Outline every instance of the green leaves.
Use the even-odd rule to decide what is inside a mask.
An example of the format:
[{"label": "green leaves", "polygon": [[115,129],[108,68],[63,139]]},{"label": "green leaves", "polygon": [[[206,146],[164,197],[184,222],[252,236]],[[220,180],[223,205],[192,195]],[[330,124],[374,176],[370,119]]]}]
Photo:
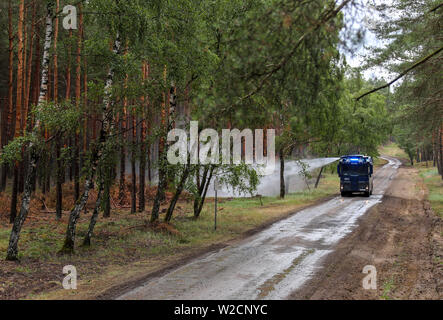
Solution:
[{"label": "green leaves", "polygon": [[27,146],[31,143],[36,146],[41,146],[41,140],[37,139],[34,135],[28,133],[23,136],[16,137],[5,146],[3,148],[0,155],[0,164],[4,164],[13,165],[17,161],[22,161],[22,152],[26,146]]},{"label": "green leaves", "polygon": [[58,102],[60,103],[50,102],[46,102],[42,103],[38,106],[33,107],[31,112],[35,119],[41,122],[43,127],[44,127],[51,132],[58,133],[72,133],[79,129],[80,123],[81,114],[81,110],[79,109],[69,101]]},{"label": "green leaves", "polygon": [[[372,48],[372,58],[368,61],[368,66],[379,65],[396,74],[409,68],[416,62],[443,46],[441,34],[441,10],[430,11],[440,3],[434,0],[396,0],[389,4],[377,7],[378,13],[387,17],[373,29],[379,39],[384,40],[385,45],[380,48]],[[430,59],[404,76],[398,86],[394,88],[394,93],[389,96],[389,109],[392,122],[395,127],[393,131],[395,138],[403,149],[407,152],[411,159],[417,149],[430,151],[432,147],[432,137],[439,130],[443,116],[443,110],[441,106],[441,80],[443,72],[440,55]]]},{"label": "green leaves", "polygon": [[254,168],[253,168],[243,162],[238,165],[223,165],[219,167],[216,173],[218,176],[218,180],[220,184],[226,186],[235,193],[245,194],[249,194],[252,196],[258,185],[260,177]]},{"label": "green leaves", "polygon": [[[50,102],[45,102],[32,108],[31,113],[35,120],[40,122],[42,127],[46,129],[54,135],[69,135],[75,133],[80,127],[81,110],[77,108],[68,101],[58,103]],[[10,143],[3,148],[0,158],[0,162],[11,164],[17,161],[21,161],[22,152],[28,145],[32,144],[34,148],[41,149],[45,143],[44,139],[38,134],[27,132],[22,136],[14,138]]]}]

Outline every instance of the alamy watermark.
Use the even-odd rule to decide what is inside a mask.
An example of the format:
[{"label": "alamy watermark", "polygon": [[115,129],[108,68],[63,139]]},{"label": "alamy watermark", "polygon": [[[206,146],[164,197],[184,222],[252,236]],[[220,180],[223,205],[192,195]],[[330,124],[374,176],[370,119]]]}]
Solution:
[{"label": "alamy watermark", "polygon": [[370,290],[370,289],[374,290],[377,289],[377,274],[376,267],[372,265],[365,265],[363,269],[363,273],[367,274],[368,275],[364,277],[362,281],[362,285],[365,290]]},{"label": "alamy watermark", "polygon": [[63,274],[67,275],[63,278],[63,280],[62,285],[64,289],[69,290],[73,290],[77,289],[77,271],[75,266],[71,265],[67,265],[63,267]]},{"label": "alamy watermark", "polygon": [[266,157],[264,154],[264,129],[255,129],[254,132],[250,129],[222,129],[221,134],[221,141],[218,133],[215,129],[207,128],[203,130],[199,133],[198,125],[198,121],[190,121],[189,135],[185,129],[173,129],[168,132],[167,141],[173,144],[168,148],[167,157],[169,164],[188,164],[188,157],[191,164],[240,164],[242,161],[242,153],[245,164],[251,164],[263,165],[264,170],[263,175],[272,174],[275,167],[275,129],[266,129]]},{"label": "alamy watermark", "polygon": [[67,5],[63,7],[63,11],[62,11],[65,16],[63,19],[62,24],[64,29],[69,30],[76,30],[77,28],[77,9],[75,6],[71,5]]}]

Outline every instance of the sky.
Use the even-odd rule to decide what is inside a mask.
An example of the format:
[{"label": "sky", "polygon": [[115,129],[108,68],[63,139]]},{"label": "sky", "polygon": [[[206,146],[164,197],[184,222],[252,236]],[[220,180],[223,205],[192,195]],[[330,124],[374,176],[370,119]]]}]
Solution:
[{"label": "sky", "polygon": [[[362,66],[365,60],[364,56],[369,53],[368,47],[375,46],[379,47],[383,46],[383,42],[379,39],[378,39],[374,33],[370,31],[368,27],[373,20],[381,19],[370,5],[384,3],[388,4],[392,3],[392,0],[387,0],[383,1],[379,0],[355,0],[357,6],[347,5],[344,9],[345,20],[348,27],[354,31],[360,29],[364,32],[364,37],[360,45],[354,47],[354,54],[346,50],[341,50],[345,55],[348,64],[353,67],[358,67]],[[378,77],[379,78],[383,77],[386,81],[391,79],[395,76],[386,70],[386,69],[378,67],[373,67],[362,72],[364,78],[367,79]],[[348,37],[348,35],[342,32],[342,39],[346,41]]]}]

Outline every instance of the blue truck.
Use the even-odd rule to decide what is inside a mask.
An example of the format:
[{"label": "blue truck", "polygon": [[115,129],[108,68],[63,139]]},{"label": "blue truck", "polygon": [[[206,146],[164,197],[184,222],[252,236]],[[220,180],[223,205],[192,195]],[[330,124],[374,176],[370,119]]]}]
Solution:
[{"label": "blue truck", "polygon": [[363,155],[346,155],[340,157],[337,168],[337,172],[340,178],[340,188],[341,196],[346,196],[356,192],[363,193],[367,197],[371,196],[373,189],[373,164],[372,157]]}]

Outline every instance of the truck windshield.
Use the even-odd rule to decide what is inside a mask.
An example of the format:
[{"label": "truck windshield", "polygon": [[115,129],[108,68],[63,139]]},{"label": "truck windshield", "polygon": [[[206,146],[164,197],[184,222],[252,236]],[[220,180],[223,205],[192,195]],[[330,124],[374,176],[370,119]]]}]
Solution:
[{"label": "truck windshield", "polygon": [[368,167],[366,164],[362,165],[356,165],[346,164],[342,164],[342,173],[345,175],[367,175],[368,173]]}]

